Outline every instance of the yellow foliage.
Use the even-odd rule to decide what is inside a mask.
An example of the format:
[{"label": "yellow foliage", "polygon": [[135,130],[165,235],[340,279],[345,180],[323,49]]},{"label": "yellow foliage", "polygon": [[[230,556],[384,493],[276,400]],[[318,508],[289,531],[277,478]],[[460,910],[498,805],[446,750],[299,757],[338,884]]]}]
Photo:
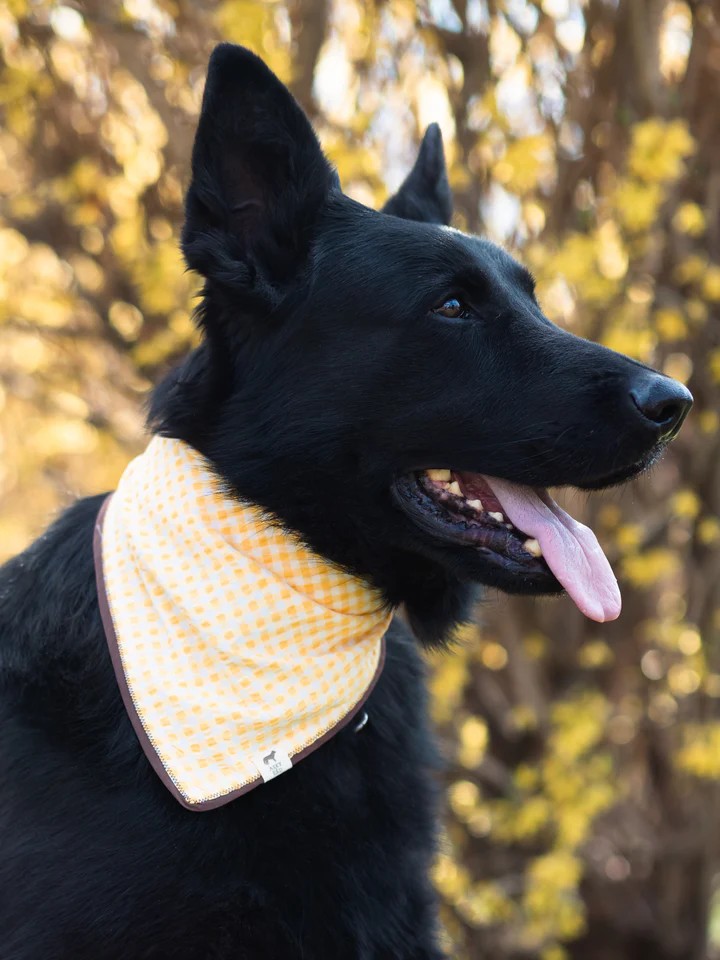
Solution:
[{"label": "yellow foliage", "polygon": [[616,790],[607,782],[585,784],[581,794],[573,796],[566,791],[564,803],[559,807],[556,815],[557,829],[557,843],[559,848],[575,849],[585,842],[589,837],[595,818],[613,805],[617,798]]},{"label": "yellow foliage", "polygon": [[700,412],[698,418],[699,426],[703,433],[711,434],[717,431],[720,424],[720,416],[715,410],[706,410]]},{"label": "yellow foliage", "polygon": [[531,796],[516,811],[513,820],[511,835],[513,839],[520,841],[536,836],[551,820],[551,808],[549,798],[542,796]]},{"label": "yellow foliage", "polygon": [[103,287],[105,283],[105,276],[102,270],[95,260],[82,254],[75,254],[69,258],[69,262],[78,283],[86,290],[92,293],[98,293]]},{"label": "yellow foliage", "polygon": [[604,641],[598,640],[583,645],[578,655],[578,662],[582,667],[590,669],[605,667],[612,663],[614,659],[614,654],[611,648]]},{"label": "yellow foliage", "polygon": [[708,358],[708,368],[713,379],[716,383],[720,383],[720,348],[711,351]]},{"label": "yellow foliage", "polygon": [[702,639],[698,630],[692,627],[688,626],[679,632],[677,644],[679,650],[687,656],[692,656],[700,651],[702,644]]},{"label": "yellow foliage", "polygon": [[598,305],[608,302],[617,289],[617,281],[624,275],[626,268],[626,260],[617,233],[610,229],[603,233],[599,231],[588,235],[576,233],[569,233],[562,246],[544,263],[544,269],[556,277],[561,276],[580,291],[586,303]]},{"label": "yellow foliage", "polygon": [[716,517],[704,517],[699,522],[697,528],[697,535],[700,542],[707,546],[714,545],[720,543],[720,520]]},{"label": "yellow foliage", "polygon": [[449,653],[443,652],[436,655],[433,661],[434,667],[430,677],[430,687],[432,711],[434,722],[441,724],[449,722],[461,701],[468,675],[467,652],[461,647],[457,647]]},{"label": "yellow foliage", "polygon": [[655,326],[661,341],[670,341],[682,339],[687,335],[687,325],[682,314],[679,310],[671,308],[663,308],[656,311],[654,318]]},{"label": "yellow foliage", "polygon": [[600,273],[609,279],[618,280],[625,276],[628,266],[628,255],[625,249],[616,224],[611,220],[606,220],[597,230],[597,263]]},{"label": "yellow foliage", "polygon": [[694,519],[698,514],[701,506],[699,496],[693,491],[688,489],[684,489],[675,494],[672,499],[671,510],[675,516],[687,519]]},{"label": "yellow foliage", "polygon": [[548,638],[538,631],[534,631],[523,638],[523,647],[526,654],[531,660],[538,660],[544,655],[547,649],[548,642]]},{"label": "yellow foliage", "polygon": [[690,254],[679,262],[675,267],[674,272],[674,278],[678,283],[685,284],[694,283],[700,280],[705,274],[708,268],[707,258],[700,254]]},{"label": "yellow foliage", "polygon": [[697,777],[705,779],[720,779],[720,723],[713,722],[704,724],[687,724],[682,731],[684,744],[676,753],[676,762],[679,768]]},{"label": "yellow foliage", "polygon": [[518,790],[527,792],[536,788],[540,785],[540,771],[535,767],[525,764],[521,764],[516,768],[514,776],[514,783]]},{"label": "yellow foliage", "polygon": [[621,567],[623,575],[635,586],[641,588],[648,588],[677,573],[679,561],[677,555],[667,548],[656,548],[643,553],[626,557],[623,561]]},{"label": "yellow foliage", "polygon": [[623,179],[618,182],[613,200],[613,204],[617,211],[619,221],[629,232],[640,233],[648,230],[656,221],[664,196],[663,190],[660,184],[654,183],[645,183],[631,179]]},{"label": "yellow foliage", "polygon": [[538,723],[538,718],[535,709],[531,706],[521,703],[514,706],[511,710],[508,718],[513,728],[517,731],[525,732],[537,729]]},{"label": "yellow foliage", "polygon": [[576,891],[582,872],[582,864],[578,858],[564,851],[557,851],[535,859],[528,868],[528,883],[523,899],[523,906],[528,916],[528,930],[541,942],[550,936],[566,939],[573,939],[582,933],[585,923],[583,903]]},{"label": "yellow foliage", "polygon": [[687,384],[692,374],[694,363],[688,352],[676,351],[678,352],[669,353],[662,364],[662,372],[684,384]]},{"label": "yellow foliage", "polygon": [[25,237],[17,231],[11,228],[0,229],[0,267],[3,271],[18,265],[27,257],[29,250],[29,244]]},{"label": "yellow foliage", "polygon": [[466,821],[469,819],[478,806],[480,801],[480,792],[476,784],[466,780],[454,782],[448,790],[448,797],[451,808],[458,817]]},{"label": "yellow foliage", "polygon": [[645,534],[644,528],[639,524],[624,524],[617,529],[615,536],[616,542],[620,551],[624,553],[635,551],[641,544],[644,538]]},{"label": "yellow foliage", "polygon": [[674,664],[668,671],[668,685],[672,694],[678,697],[688,696],[698,690],[700,686],[702,678],[699,672],[691,667],[681,664]]},{"label": "yellow foliage", "polygon": [[488,731],[487,724],[478,717],[471,716],[464,720],[458,731],[459,736],[458,761],[462,766],[468,769],[475,769],[483,759],[488,745]]},{"label": "yellow foliage", "polygon": [[457,902],[469,887],[471,880],[469,872],[463,867],[446,854],[442,854],[437,858],[433,871],[433,878],[435,886],[443,897],[451,903]]},{"label": "yellow foliage", "polygon": [[554,944],[543,949],[540,953],[540,960],[568,960],[569,956],[568,952],[562,947],[560,945]]},{"label": "yellow foliage", "polygon": [[635,329],[617,326],[609,328],[602,338],[603,344],[609,348],[645,362],[650,362],[656,345],[655,337],[651,328],[641,328]]},{"label": "yellow foliage", "polygon": [[507,663],[508,658],[507,651],[500,644],[493,642],[489,642],[482,645],[480,649],[480,657],[484,666],[491,670],[501,670]]},{"label": "yellow foliage", "polygon": [[528,871],[528,880],[531,887],[544,889],[546,891],[565,892],[574,890],[577,886],[583,871],[582,864],[578,857],[565,851],[556,851],[546,855],[538,857],[530,864]]},{"label": "yellow foliage", "polygon": [[654,117],[633,126],[632,139],[628,161],[629,170],[640,180],[651,183],[675,180],[683,173],[683,160],[691,155],[695,145],[686,121],[677,119],[669,122]]},{"label": "yellow foliage", "polygon": [[685,302],[685,313],[692,324],[697,325],[705,323],[708,317],[708,307],[702,299],[690,298]]},{"label": "yellow foliage", "polygon": [[697,203],[687,203],[680,204],[673,218],[673,224],[679,232],[688,234],[691,236],[698,236],[704,233],[706,226],[705,216],[701,207]]},{"label": "yellow foliage", "polygon": [[705,298],[712,301],[720,301],[720,266],[716,265],[709,265],[705,272],[702,281],[702,293]]},{"label": "yellow foliage", "polygon": [[56,457],[69,454],[88,455],[95,451],[98,443],[98,437],[96,429],[82,420],[49,418],[38,423],[26,422],[26,442],[30,449],[50,460]]},{"label": "yellow foliage", "polygon": [[457,912],[471,925],[475,927],[488,926],[510,921],[517,912],[515,905],[511,898],[501,890],[498,884],[492,883],[475,883],[456,903]]},{"label": "yellow foliage", "polygon": [[140,332],[143,322],[143,317],[141,312],[135,305],[120,301],[114,301],[111,305],[108,314],[111,325],[127,340],[135,340]]},{"label": "yellow foliage", "polygon": [[251,0],[226,0],[218,5],[216,17],[220,33],[229,41],[239,43],[244,43],[258,50],[263,49],[263,41],[265,32],[267,28],[267,12],[262,5]]},{"label": "yellow foliage", "polygon": [[535,189],[542,180],[547,178],[552,168],[552,143],[546,134],[528,136],[508,144],[502,157],[495,165],[493,172],[496,179],[514,193],[525,194]]}]

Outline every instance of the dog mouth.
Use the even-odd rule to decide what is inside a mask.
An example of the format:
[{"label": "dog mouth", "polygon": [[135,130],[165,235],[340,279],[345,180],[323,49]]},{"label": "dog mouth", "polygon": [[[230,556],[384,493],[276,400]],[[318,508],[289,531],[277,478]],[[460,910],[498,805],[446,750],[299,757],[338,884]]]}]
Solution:
[{"label": "dog mouth", "polygon": [[585,616],[598,622],[616,619],[622,607],[618,585],[608,561],[592,531],[575,520],[558,505],[544,488],[535,488],[480,474],[443,468],[419,471],[399,477],[393,488],[395,498],[408,517],[427,534],[446,543],[474,548],[486,561],[506,574],[532,583],[540,591],[555,592],[564,588]]}]

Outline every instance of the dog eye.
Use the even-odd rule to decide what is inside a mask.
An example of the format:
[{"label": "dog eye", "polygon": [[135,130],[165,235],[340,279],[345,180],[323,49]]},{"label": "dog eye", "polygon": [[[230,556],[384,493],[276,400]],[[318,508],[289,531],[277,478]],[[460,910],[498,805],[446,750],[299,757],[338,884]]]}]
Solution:
[{"label": "dog eye", "polygon": [[442,317],[449,319],[461,319],[469,316],[469,310],[457,297],[452,297],[445,300],[433,309],[433,313]]}]

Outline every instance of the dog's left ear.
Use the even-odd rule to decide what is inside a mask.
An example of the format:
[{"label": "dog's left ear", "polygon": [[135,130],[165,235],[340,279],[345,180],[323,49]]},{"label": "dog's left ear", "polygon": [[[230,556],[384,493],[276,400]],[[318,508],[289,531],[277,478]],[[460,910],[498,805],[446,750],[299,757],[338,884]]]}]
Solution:
[{"label": "dog's left ear", "polygon": [[453,202],[447,174],[441,131],[437,123],[433,123],[427,128],[420,147],[417,159],[411,171],[395,195],[389,199],[381,211],[405,219],[430,223],[449,224],[451,219]]},{"label": "dog's left ear", "polygon": [[211,57],[192,158],[192,177],[186,199],[186,216],[181,245],[188,265],[206,278],[209,288],[231,293],[237,308],[273,308],[286,294],[306,263],[317,221],[328,196],[335,187],[336,176],[324,156],[309,121],[286,87],[257,56],[242,47],[226,43],[218,45]]}]

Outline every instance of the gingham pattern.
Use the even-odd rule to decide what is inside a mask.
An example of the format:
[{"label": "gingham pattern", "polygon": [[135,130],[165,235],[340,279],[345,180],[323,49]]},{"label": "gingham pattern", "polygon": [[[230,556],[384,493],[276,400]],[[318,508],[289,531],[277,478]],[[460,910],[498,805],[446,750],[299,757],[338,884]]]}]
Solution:
[{"label": "gingham pattern", "polygon": [[202,456],[179,440],[155,437],[145,452],[129,465],[108,505],[101,532],[102,563],[106,595],[127,687],[142,727],[170,779],[188,804],[197,804],[235,792],[259,778],[252,758],[279,746],[292,757],[328,733],[359,704],[378,671],[384,635],[392,615],[376,591],[307,549],[280,527],[269,523],[256,507],[241,504],[225,494]]}]

